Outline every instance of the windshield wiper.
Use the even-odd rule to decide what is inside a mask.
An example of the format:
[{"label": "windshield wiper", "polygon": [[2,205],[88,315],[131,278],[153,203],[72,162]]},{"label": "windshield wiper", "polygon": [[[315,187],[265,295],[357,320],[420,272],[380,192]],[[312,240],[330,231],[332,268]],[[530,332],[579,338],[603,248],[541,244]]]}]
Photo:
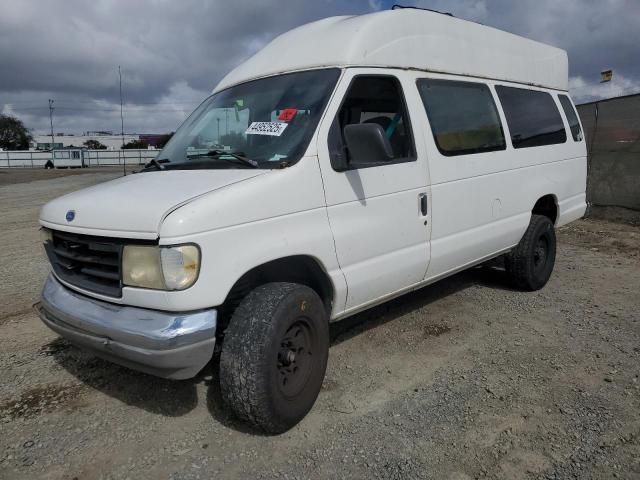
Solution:
[{"label": "windshield wiper", "polygon": [[142,171],[145,171],[150,169],[154,166],[156,170],[164,170],[167,168],[162,164],[166,163],[168,163],[171,161],[168,159],[161,159],[157,160],[153,158],[143,167]]},{"label": "windshield wiper", "polygon": [[202,158],[225,159],[225,157],[229,157],[238,161],[253,168],[258,168],[259,166],[258,162],[245,156],[242,152],[234,152],[223,150],[218,149],[214,149],[205,153],[191,154],[192,155],[187,154],[187,158]]}]

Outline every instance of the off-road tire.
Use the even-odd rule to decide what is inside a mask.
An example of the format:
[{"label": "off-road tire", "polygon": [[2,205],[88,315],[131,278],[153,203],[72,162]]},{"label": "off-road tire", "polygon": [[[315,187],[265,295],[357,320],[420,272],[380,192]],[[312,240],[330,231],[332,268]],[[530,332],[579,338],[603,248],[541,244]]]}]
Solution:
[{"label": "off-road tire", "polygon": [[[311,409],[320,391],[325,374],[329,345],[329,329],[327,312],[318,294],[307,286],[291,283],[268,283],[253,290],[244,298],[236,309],[225,332],[220,361],[220,382],[222,398],[227,407],[241,420],[266,433],[275,434],[287,431],[299,422]],[[308,346],[299,347],[300,343]]]},{"label": "off-road tire", "polygon": [[556,251],[556,239],[554,225],[548,217],[534,214],[526,231],[519,243],[509,254],[505,255],[505,265],[508,277],[513,285],[517,288],[528,291],[534,291],[543,288],[548,281],[554,268]]}]

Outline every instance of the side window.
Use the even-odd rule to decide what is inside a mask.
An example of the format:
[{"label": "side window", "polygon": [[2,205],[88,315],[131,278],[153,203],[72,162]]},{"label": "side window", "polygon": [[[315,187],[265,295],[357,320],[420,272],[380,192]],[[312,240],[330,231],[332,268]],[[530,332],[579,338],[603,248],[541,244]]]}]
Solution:
[{"label": "side window", "polygon": [[456,81],[428,79],[421,79],[416,82],[425,107],[431,128],[437,146],[442,155],[451,156],[501,150],[506,148],[505,140],[497,109],[488,86],[484,84]]},{"label": "side window", "polygon": [[335,169],[335,161],[340,156],[348,155],[343,136],[344,127],[349,124],[370,123],[376,123],[380,125],[388,138],[394,154],[394,163],[413,161],[416,157],[412,134],[407,110],[400,83],[394,76],[358,76],[353,79],[339,111],[329,131],[329,150],[332,163]]},{"label": "side window", "polygon": [[559,100],[561,104],[571,130],[572,136],[575,141],[581,141],[583,138],[583,136],[578,117],[574,108],[571,101],[568,96],[564,95],[558,95]]},{"label": "side window", "polygon": [[496,86],[496,90],[504,111],[514,148],[525,148],[563,143],[567,141],[566,132],[559,111],[551,95],[546,92],[503,86]]}]

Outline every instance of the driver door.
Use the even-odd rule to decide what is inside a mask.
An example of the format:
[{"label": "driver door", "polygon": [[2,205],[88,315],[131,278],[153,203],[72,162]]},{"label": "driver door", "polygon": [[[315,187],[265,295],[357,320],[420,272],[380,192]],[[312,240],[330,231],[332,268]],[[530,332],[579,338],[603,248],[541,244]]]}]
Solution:
[{"label": "driver door", "polygon": [[[381,74],[381,69],[346,69],[319,131],[318,152],[325,191],[328,216],[334,238],[337,257],[348,287],[344,313],[349,313],[408,289],[424,279],[430,256],[429,244],[431,219],[428,173],[423,137],[412,128],[412,118],[419,118],[419,111],[413,111],[416,105],[421,105],[414,82],[407,72],[395,71],[391,74]],[[344,144],[343,128],[352,123],[377,123],[383,128],[394,152],[394,159],[387,164],[337,171],[341,155],[350,155]]]}]

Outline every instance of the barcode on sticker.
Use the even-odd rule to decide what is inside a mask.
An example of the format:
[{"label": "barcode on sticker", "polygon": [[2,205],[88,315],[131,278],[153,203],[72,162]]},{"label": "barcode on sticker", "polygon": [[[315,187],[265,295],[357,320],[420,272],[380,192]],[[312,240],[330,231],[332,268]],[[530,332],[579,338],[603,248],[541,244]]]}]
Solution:
[{"label": "barcode on sticker", "polygon": [[277,122],[252,122],[245,132],[245,134],[250,135],[257,135],[280,136],[288,125],[287,123]]}]

